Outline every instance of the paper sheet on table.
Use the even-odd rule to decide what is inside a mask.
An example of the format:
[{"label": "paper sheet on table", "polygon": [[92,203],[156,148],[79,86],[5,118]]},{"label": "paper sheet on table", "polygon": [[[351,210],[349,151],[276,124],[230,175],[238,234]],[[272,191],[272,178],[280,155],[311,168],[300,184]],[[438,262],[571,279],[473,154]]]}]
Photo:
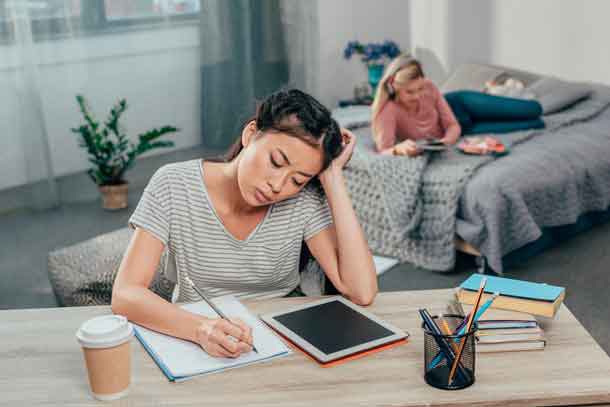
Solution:
[{"label": "paper sheet on table", "polygon": [[[290,354],[291,351],[284,342],[261,321],[249,312],[245,306],[232,296],[224,296],[213,299],[214,303],[229,317],[237,317],[241,319],[252,328],[254,344],[258,351],[242,355],[236,359],[226,358],[218,358],[210,356],[198,345],[188,341],[162,334],[134,324],[136,336],[170,381],[181,381],[199,375],[211,373],[264,361]],[[181,307],[191,312],[210,317],[218,317],[208,304],[202,301],[201,302],[186,304]]]},{"label": "paper sheet on table", "polygon": [[391,268],[395,265],[399,263],[398,259],[374,255],[373,258],[378,276],[380,275]]}]

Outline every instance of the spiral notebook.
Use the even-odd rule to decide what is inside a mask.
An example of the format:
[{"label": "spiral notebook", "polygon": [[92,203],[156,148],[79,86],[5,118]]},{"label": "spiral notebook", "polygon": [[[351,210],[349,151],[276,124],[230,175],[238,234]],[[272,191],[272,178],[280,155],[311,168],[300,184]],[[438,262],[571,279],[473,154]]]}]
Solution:
[{"label": "spiral notebook", "polygon": [[[212,300],[227,316],[240,318],[252,328],[254,343],[259,353],[251,352],[234,359],[210,356],[197,344],[153,331],[138,325],[134,323],[135,335],[168,379],[173,382],[178,382],[202,375],[220,372],[225,370],[265,361],[288,355],[293,351],[271,330],[256,317],[249,312],[245,306],[232,296],[223,296]],[[214,311],[204,301],[182,305],[181,307],[191,312],[210,317],[217,317]]]}]

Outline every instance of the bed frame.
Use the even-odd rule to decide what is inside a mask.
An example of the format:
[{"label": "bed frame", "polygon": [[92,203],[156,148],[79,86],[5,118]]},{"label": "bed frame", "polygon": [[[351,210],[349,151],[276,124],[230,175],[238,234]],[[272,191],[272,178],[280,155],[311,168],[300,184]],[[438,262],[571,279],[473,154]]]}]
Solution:
[{"label": "bed frame", "polygon": [[477,257],[481,257],[481,253],[473,246],[470,244],[466,242],[458,236],[456,234],[455,241],[455,246],[457,251],[472,255]]}]

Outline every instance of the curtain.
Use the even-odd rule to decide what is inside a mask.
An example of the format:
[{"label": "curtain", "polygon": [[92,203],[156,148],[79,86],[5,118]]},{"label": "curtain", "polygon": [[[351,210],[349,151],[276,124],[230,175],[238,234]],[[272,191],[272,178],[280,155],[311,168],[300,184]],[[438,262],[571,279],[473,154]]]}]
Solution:
[{"label": "curtain", "polygon": [[203,145],[214,148],[225,148],[236,139],[243,124],[254,114],[256,102],[281,87],[297,87],[313,94],[317,94],[315,73],[317,50],[317,25],[311,23],[317,21],[315,2],[307,2],[295,0],[203,0],[201,16],[201,47],[202,107],[201,122]]},{"label": "curtain", "polygon": [[[79,146],[79,137],[70,130],[83,122],[75,98],[78,93],[84,95],[98,121],[103,125],[113,104],[124,97],[129,107],[120,120],[131,141],[136,142],[138,134],[155,127],[170,125],[180,128],[180,132],[172,137],[178,149],[200,144],[200,49],[199,44],[200,0],[0,0],[0,99],[0,163],[0,212],[4,196],[19,194],[18,206],[45,208],[67,201],[95,199],[99,197],[96,185],[83,175],[77,187],[64,180],[63,175],[83,174],[90,165],[85,150]],[[154,154],[168,150],[155,150]]]},{"label": "curtain", "polygon": [[178,149],[199,145],[224,148],[237,137],[243,123],[254,113],[256,102],[281,87],[296,87],[319,97],[318,80],[319,62],[317,2],[288,0],[0,0],[0,99],[0,175],[0,213],[5,207],[7,192],[19,191],[19,205],[40,208],[51,207],[63,202],[92,200],[100,197],[96,186],[84,174],[90,165],[76,135],[69,130],[83,122],[75,100],[77,94],[84,94],[97,120],[103,123],[111,107],[119,98],[126,98],[128,107],[121,120],[131,141],[136,141],[136,135],[151,128],[171,125],[181,129],[173,138]]},{"label": "curtain", "polygon": [[41,91],[40,76],[38,68],[36,50],[33,43],[31,16],[32,6],[28,1],[8,3],[5,11],[6,21],[10,21],[13,26],[13,38],[16,45],[12,54],[14,71],[5,70],[4,75],[13,77],[16,98],[12,118],[4,116],[6,126],[12,124],[12,129],[3,133],[4,138],[14,135],[9,142],[16,142],[14,147],[21,152],[22,174],[13,173],[13,182],[18,182],[20,178],[30,184],[23,192],[25,196],[21,198],[34,208],[44,208],[57,206],[59,201],[58,192],[52,165]]},{"label": "curtain", "polygon": [[321,98],[319,83],[320,64],[319,59],[320,54],[318,8],[318,2],[314,1],[290,0],[282,0],[280,3],[283,32],[285,36],[285,46],[289,69],[289,81],[288,86],[298,88],[317,98]]}]

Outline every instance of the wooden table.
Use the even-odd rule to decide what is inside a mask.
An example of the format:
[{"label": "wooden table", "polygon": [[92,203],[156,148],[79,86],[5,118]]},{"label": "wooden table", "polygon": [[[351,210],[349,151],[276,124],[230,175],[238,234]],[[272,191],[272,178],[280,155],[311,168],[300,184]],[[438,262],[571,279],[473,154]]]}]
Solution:
[{"label": "wooden table", "polygon": [[[391,406],[516,406],[610,404],[610,359],[564,305],[554,320],[544,325],[549,346],[543,351],[489,354],[478,355],[476,369],[476,384],[462,391],[445,391],[430,387],[423,381],[423,339],[417,308],[426,307],[433,312],[441,312],[452,291],[445,290],[381,293],[369,310],[408,332],[412,335],[408,344],[330,368],[322,368],[298,352],[285,358],[201,377],[182,383],[170,383],[137,341],[132,342],[133,365],[131,395],[110,405],[139,406],[143,405],[218,406],[338,406],[342,405]],[[74,335],[81,323],[88,318],[109,313],[109,306],[0,311],[0,405],[100,406],[90,397],[82,353]],[[245,302],[254,312],[268,312],[312,300],[312,298],[283,298],[265,302]]]}]

